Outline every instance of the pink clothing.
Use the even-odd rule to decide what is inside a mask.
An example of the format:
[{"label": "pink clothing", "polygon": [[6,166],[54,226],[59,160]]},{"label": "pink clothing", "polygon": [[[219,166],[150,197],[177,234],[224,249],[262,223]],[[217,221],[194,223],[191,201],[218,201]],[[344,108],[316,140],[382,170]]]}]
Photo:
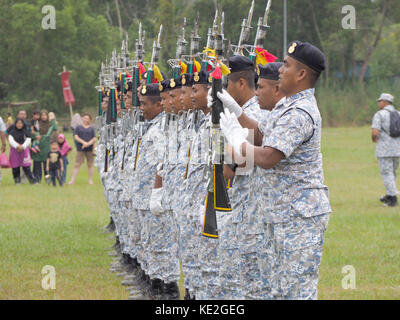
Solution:
[{"label": "pink clothing", "polygon": [[29,147],[27,148],[23,151],[22,152],[18,152],[15,148],[11,147],[10,148],[10,157],[9,157],[11,168],[26,167],[30,167],[32,164]]},{"label": "pink clothing", "polygon": [[64,136],[64,135],[61,134],[57,137],[60,138],[60,137],[64,138],[64,142],[61,148],[60,145],[59,143],[58,145],[58,150],[61,154],[62,157],[66,156],[72,149],[69,145],[67,141]]}]

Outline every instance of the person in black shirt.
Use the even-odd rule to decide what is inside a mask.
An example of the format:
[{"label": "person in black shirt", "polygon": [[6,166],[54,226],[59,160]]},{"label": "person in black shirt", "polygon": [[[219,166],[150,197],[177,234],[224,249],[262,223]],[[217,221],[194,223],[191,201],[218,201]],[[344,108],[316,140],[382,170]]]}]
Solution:
[{"label": "person in black shirt", "polygon": [[82,117],[82,125],[77,126],[74,131],[74,138],[76,142],[77,150],[76,158],[75,163],[70,182],[67,184],[71,185],[74,184],[76,177],[85,158],[87,159],[89,180],[89,184],[93,184],[94,164],[94,160],[93,147],[96,142],[96,137],[94,128],[91,126],[91,122],[92,118],[90,114],[84,113]]},{"label": "person in black shirt", "polygon": [[61,174],[64,170],[62,158],[61,154],[58,150],[58,144],[56,141],[51,143],[50,147],[50,151],[48,154],[46,164],[46,168],[49,174],[45,177],[47,182],[49,183],[49,181],[50,177],[54,187],[55,185],[56,187],[56,178],[58,181],[60,186],[62,186],[63,182],[61,178]]}]

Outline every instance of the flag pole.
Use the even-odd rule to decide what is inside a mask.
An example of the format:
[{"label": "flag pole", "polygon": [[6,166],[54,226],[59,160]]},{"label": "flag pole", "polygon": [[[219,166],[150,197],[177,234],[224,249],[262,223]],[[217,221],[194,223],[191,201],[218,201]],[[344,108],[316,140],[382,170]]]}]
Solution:
[{"label": "flag pole", "polygon": [[[72,105],[70,101],[69,103],[69,109],[71,118],[71,122],[73,117]],[[63,66],[63,72],[66,72],[67,71],[65,66]],[[57,74],[59,75],[63,74],[61,73]]]}]

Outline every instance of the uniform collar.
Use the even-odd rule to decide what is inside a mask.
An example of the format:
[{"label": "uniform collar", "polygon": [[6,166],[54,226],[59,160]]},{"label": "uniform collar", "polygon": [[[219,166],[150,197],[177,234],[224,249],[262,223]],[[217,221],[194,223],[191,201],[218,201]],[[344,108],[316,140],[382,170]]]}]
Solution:
[{"label": "uniform collar", "polygon": [[283,107],[288,107],[299,100],[308,98],[313,97],[314,97],[315,90],[314,88],[310,88],[295,94],[290,97],[287,98],[287,97],[282,98],[276,105],[276,108]]},{"label": "uniform collar", "polygon": [[246,102],[242,107],[242,110],[244,110],[253,105],[258,104],[258,97],[256,96],[254,96]]},{"label": "uniform collar", "polygon": [[396,110],[395,109],[393,105],[389,105],[385,106],[382,110],[384,109],[392,111]]},{"label": "uniform collar", "polygon": [[149,124],[153,124],[156,123],[161,120],[162,116],[163,118],[164,111],[161,112],[154,118],[153,119],[148,121]]}]

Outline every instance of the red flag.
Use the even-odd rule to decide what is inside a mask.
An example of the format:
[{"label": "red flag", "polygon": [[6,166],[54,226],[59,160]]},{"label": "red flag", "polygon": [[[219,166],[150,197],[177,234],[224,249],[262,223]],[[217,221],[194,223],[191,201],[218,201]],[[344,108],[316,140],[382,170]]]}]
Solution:
[{"label": "red flag", "polygon": [[73,105],[75,103],[75,99],[71,89],[69,77],[70,74],[67,70],[66,72],[62,72],[61,76],[62,82],[63,93],[64,97],[65,105],[69,104],[70,103]]}]

